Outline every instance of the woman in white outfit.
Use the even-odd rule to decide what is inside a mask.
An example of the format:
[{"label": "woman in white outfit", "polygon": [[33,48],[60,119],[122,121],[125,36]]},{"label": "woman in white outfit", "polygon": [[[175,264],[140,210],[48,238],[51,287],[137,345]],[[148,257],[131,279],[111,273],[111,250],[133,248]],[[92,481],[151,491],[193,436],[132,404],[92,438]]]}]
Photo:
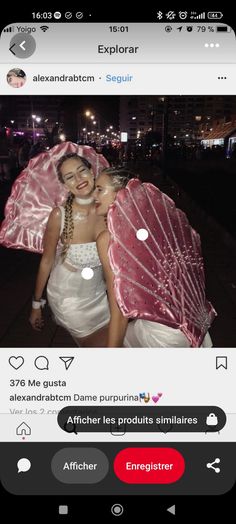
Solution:
[{"label": "woman in white outfit", "polygon": [[56,323],[68,330],[76,342],[78,346],[91,347],[101,347],[106,345],[107,329],[110,315],[101,263],[98,254],[96,244],[98,237],[105,228],[104,218],[96,216],[93,193],[94,187],[94,176],[89,162],[76,154],[72,153],[63,156],[58,165],[58,172],[59,180],[69,189],[69,195],[64,206],[60,206],[53,209],[49,217],[44,238],[44,250],[41,260],[37,277],[30,319],[31,326],[37,330],[41,330],[43,326],[42,306],[44,302],[42,298],[43,292],[47,282],[47,291],[48,301],[53,313]]}]

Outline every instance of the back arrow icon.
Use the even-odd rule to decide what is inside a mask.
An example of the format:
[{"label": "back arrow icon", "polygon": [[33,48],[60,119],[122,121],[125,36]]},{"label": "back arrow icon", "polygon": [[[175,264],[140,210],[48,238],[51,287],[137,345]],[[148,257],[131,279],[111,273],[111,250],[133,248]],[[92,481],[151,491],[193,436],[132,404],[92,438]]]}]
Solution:
[{"label": "back arrow icon", "polygon": [[21,34],[17,33],[11,40],[9,45],[9,49],[12,54],[17,57],[23,59],[25,59],[31,56],[35,51],[36,47],[36,43],[34,38],[29,34]]},{"label": "back arrow icon", "polygon": [[12,53],[12,54],[16,55],[15,54],[13,50],[13,48],[14,48],[16,44],[14,43],[9,49]]},{"label": "back arrow icon", "polygon": [[27,41],[23,41],[20,45],[19,43],[19,47],[24,51],[26,50],[24,46],[24,45],[26,42]]}]

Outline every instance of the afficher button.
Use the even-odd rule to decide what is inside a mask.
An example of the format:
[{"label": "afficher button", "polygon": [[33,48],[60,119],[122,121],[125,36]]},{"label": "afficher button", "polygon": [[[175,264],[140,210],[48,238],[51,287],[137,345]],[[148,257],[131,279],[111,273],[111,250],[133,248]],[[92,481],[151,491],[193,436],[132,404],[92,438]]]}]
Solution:
[{"label": "afficher button", "polygon": [[124,449],[118,453],[114,461],[114,470],[117,477],[123,482],[130,484],[167,484],[176,482],[183,476],[185,469],[185,461],[181,453],[173,448],[144,448],[128,448]]},{"label": "afficher button", "polygon": [[90,447],[91,448],[78,448],[74,447],[72,448],[63,448],[56,452],[51,463],[52,473],[60,482],[68,484],[94,484],[103,480],[107,475],[109,468],[109,464],[107,456],[99,449]]}]

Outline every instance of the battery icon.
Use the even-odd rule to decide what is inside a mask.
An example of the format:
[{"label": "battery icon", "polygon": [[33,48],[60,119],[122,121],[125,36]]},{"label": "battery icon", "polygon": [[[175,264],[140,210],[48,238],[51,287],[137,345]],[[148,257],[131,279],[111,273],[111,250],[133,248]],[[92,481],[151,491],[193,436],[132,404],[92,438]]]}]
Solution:
[{"label": "battery icon", "polygon": [[217,26],[217,32],[227,32],[227,27],[225,26]]},{"label": "battery icon", "polygon": [[217,26],[217,32],[230,32],[230,28],[226,26]]},{"label": "battery icon", "polygon": [[207,14],[207,18],[211,20],[219,20],[223,17],[223,13],[221,12],[208,12]]}]

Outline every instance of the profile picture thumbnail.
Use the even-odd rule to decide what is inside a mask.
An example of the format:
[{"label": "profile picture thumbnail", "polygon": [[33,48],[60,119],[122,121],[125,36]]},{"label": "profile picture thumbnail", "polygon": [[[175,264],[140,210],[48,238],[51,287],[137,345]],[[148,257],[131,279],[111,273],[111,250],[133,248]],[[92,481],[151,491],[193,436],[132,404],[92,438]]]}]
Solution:
[{"label": "profile picture thumbnail", "polygon": [[27,78],[26,75],[26,74],[22,69],[18,68],[14,68],[10,70],[9,70],[7,74],[7,81],[10,86],[14,88],[18,88],[22,87],[25,83]]}]

